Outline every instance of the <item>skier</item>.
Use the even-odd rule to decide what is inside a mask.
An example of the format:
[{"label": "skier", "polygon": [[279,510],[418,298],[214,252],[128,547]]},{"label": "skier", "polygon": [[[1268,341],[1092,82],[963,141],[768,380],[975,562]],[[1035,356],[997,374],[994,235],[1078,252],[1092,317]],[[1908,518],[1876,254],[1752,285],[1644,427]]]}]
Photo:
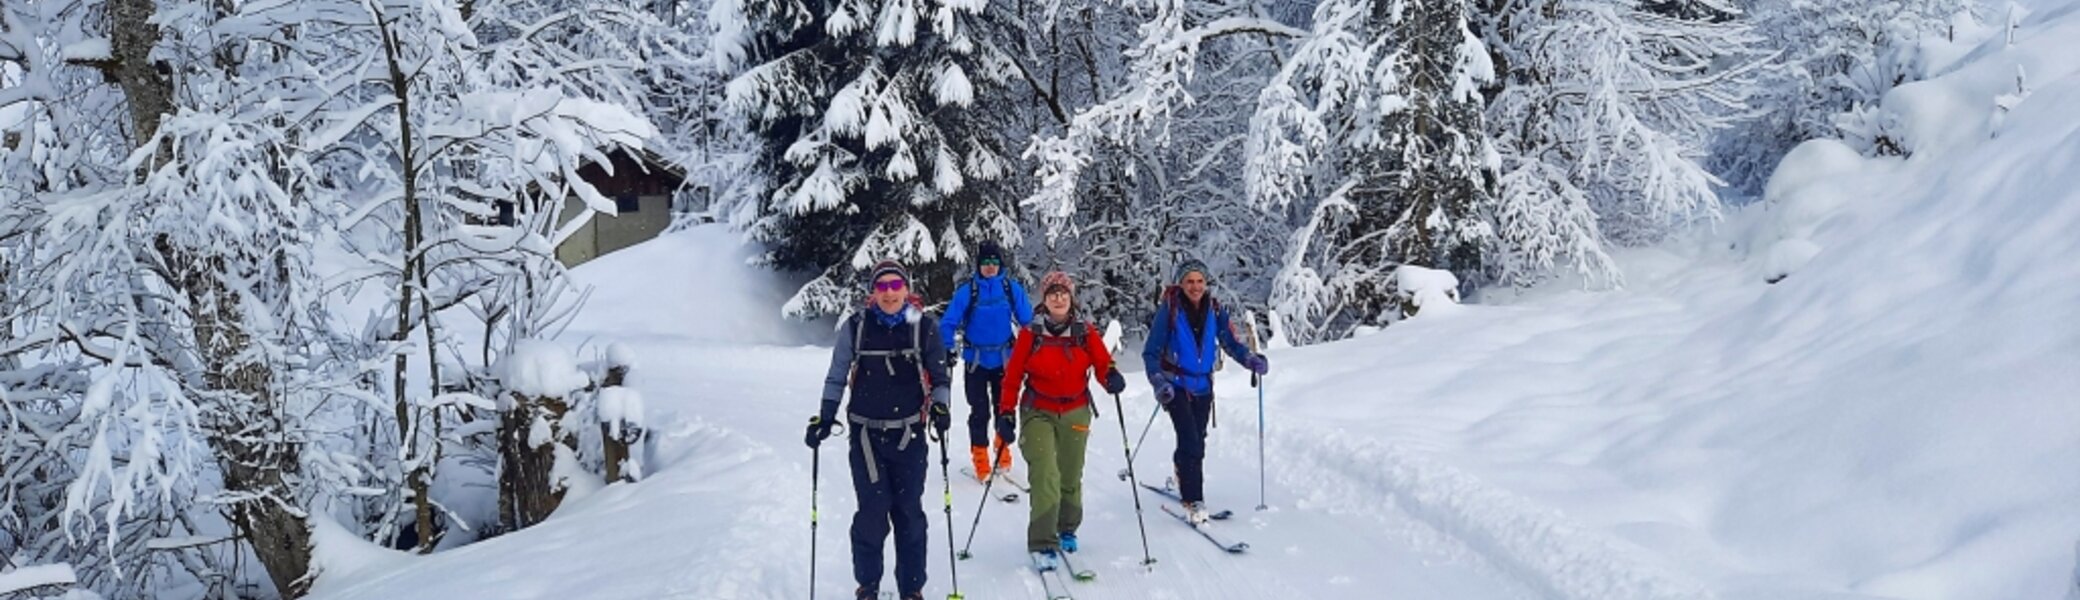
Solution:
[{"label": "skier", "polygon": [[840,325],[822,396],[820,414],[808,427],[805,443],[814,448],[831,435],[841,399],[849,385],[852,394],[845,419],[855,441],[848,452],[857,506],[849,532],[858,599],[875,598],[883,573],[883,546],[893,526],[896,552],[895,571],[899,591],[903,600],[921,599],[927,576],[927,518],[921,503],[928,471],[927,425],[943,438],[950,425],[949,394],[944,352],[933,319],[924,315],[909,290],[907,273],[897,262],[883,261],[873,268],[871,301]]},{"label": "skier", "polygon": [[1188,519],[1195,525],[1203,525],[1209,516],[1204,507],[1203,463],[1208,422],[1214,410],[1212,375],[1217,358],[1216,344],[1251,371],[1260,375],[1269,371],[1268,358],[1252,352],[1238,338],[1228,313],[1208,291],[1209,281],[1205,264],[1197,259],[1187,259],[1177,267],[1173,285],[1164,290],[1142,352],[1156,399],[1169,414],[1178,440],[1173,458],[1179,492]]},{"label": "skier", "polygon": [[[1082,520],[1081,480],[1093,411],[1088,385],[1101,372],[1105,391],[1116,394],[1125,389],[1125,380],[1116,367],[1099,331],[1077,317],[1073,280],[1063,272],[1052,272],[1042,279],[1043,303],[1041,317],[1019,331],[1002,384],[1004,390],[1019,390],[1001,400],[998,429],[1006,440],[1017,440],[1028,465],[1031,503],[1026,545],[1036,565],[1053,565],[1057,551],[1076,552],[1076,531]],[[1016,433],[1022,423],[1023,439]]]},{"label": "skier", "polygon": [[[953,293],[940,326],[940,335],[948,355],[950,372],[965,358],[968,366],[965,375],[965,395],[970,411],[968,418],[974,474],[978,480],[987,480],[992,473],[988,430],[1002,391],[1001,385],[1012,339],[1018,328],[1033,320],[1033,310],[1028,303],[1025,288],[1005,272],[1002,253],[998,243],[985,241],[979,247],[975,277],[959,285]],[[996,470],[1008,471],[1012,465],[1012,452],[1007,438],[999,436],[994,444]],[[966,348],[956,351],[956,339],[961,339]]]}]

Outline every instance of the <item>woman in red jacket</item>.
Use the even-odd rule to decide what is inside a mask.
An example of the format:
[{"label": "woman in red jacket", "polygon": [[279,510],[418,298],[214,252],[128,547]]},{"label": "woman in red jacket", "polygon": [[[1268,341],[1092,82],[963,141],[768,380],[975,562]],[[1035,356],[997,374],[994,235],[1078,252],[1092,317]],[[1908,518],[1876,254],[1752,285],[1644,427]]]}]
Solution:
[{"label": "woman in red jacket", "polygon": [[[1126,386],[1097,330],[1077,317],[1073,280],[1059,270],[1042,278],[1042,313],[1017,335],[1001,389],[1021,392],[1002,396],[998,429],[1005,440],[1018,442],[1029,469],[1030,511],[1027,544],[1035,562],[1045,568],[1055,565],[1056,551],[1077,551],[1076,531],[1082,520],[1081,478],[1093,412],[1088,384],[1099,373],[1104,373],[1104,389],[1116,395]],[[1024,435],[1015,433],[1021,423]]]}]

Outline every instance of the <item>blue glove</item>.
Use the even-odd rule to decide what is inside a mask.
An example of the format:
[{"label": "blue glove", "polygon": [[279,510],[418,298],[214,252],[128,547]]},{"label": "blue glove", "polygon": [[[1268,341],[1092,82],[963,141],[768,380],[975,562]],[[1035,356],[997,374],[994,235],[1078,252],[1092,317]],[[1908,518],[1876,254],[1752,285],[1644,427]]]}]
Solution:
[{"label": "blue glove", "polygon": [[1261,354],[1256,354],[1249,357],[1245,363],[1246,368],[1256,374],[1263,375],[1267,373],[1269,369],[1268,357]]},{"label": "blue glove", "polygon": [[1172,403],[1175,398],[1175,386],[1166,382],[1155,387],[1155,397],[1159,404],[1167,408]]}]

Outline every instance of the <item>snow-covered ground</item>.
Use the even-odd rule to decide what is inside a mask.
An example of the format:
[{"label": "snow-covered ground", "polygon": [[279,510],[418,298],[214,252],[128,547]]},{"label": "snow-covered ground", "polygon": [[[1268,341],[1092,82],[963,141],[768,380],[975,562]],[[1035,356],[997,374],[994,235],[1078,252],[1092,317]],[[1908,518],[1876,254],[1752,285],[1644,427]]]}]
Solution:
[{"label": "snow-covered ground", "polygon": [[[1270,511],[1256,512],[1257,401],[1244,376],[1225,374],[1209,457],[1210,499],[1240,515],[1217,530],[1252,544],[1249,554],[1225,556],[1143,500],[1153,571],[1143,572],[1132,497],[1113,474],[1124,465],[1123,437],[1138,433],[1153,407],[1145,385],[1125,394],[1126,433],[1106,401],[1089,450],[1083,563],[1102,575],[1072,589],[1081,598],[1831,598],[2062,598],[2074,593],[2080,505],[2080,234],[2080,7],[2044,2],[2023,18],[2012,48],[2000,36],[1938,56],[1942,77],[1900,88],[1886,100],[1912,159],[1865,159],[1825,141],[1795,151],[1762,199],[1707,232],[1620,256],[1630,287],[1618,292],[1535,290],[1512,301],[1418,318],[1354,340],[1274,352],[1265,397]],[[829,325],[788,324],[777,315],[792,282],[743,266],[744,251],[727,231],[705,227],[602,258],[577,271],[597,291],[566,343],[625,343],[641,360],[633,384],[647,403],[654,444],[648,479],[578,497],[542,526],[427,557],[360,559],[320,580],[319,596],[331,599],[480,598],[801,598],[809,595],[811,454],[799,442],[828,358]],[[977,599],[1039,597],[1039,583],[1022,569],[1023,504],[986,503],[973,559],[958,562],[960,592]],[[852,503],[842,456],[823,456],[816,595],[843,598],[852,591],[845,539]],[[932,518],[929,598],[953,591],[936,473],[925,503]],[[1146,480],[1161,480],[1174,440],[1160,422],[1138,464]],[[954,543],[966,537],[981,486],[954,476]],[[2018,67],[2029,91],[2000,112],[1995,99],[2015,93]]]}]

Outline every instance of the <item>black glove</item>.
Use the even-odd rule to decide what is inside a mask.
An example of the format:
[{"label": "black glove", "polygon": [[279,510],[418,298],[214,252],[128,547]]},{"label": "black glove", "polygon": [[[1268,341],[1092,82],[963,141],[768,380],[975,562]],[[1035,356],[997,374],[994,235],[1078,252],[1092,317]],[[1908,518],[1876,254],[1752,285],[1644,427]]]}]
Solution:
[{"label": "black glove", "polygon": [[932,402],[928,411],[930,426],[942,436],[950,429],[952,421],[948,405],[944,403]]},{"label": "black glove", "polygon": [[997,416],[996,421],[998,436],[1006,445],[1016,443],[1016,420],[1014,414],[1005,414]]},{"label": "black glove", "polygon": [[810,419],[806,430],[805,443],[808,447],[817,448],[824,439],[830,437],[834,423],[817,416]]},{"label": "black glove", "polygon": [[957,371],[960,360],[960,352],[956,351],[949,351],[945,362],[947,371],[950,373]]},{"label": "black glove", "polygon": [[1116,368],[1108,369],[1103,386],[1106,392],[1110,394],[1116,395],[1121,393],[1125,390],[1126,382],[1123,376]]}]

